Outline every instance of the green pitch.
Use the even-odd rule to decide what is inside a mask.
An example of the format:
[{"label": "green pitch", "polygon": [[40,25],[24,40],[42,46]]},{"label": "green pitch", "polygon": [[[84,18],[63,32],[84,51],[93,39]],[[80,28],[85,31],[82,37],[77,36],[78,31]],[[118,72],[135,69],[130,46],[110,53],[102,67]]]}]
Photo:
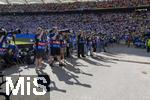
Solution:
[{"label": "green pitch", "polygon": [[[29,44],[33,44],[33,42],[28,42],[20,41],[16,41],[15,44],[18,45],[22,45]],[[11,44],[14,44],[13,40],[12,42],[11,40]]]}]

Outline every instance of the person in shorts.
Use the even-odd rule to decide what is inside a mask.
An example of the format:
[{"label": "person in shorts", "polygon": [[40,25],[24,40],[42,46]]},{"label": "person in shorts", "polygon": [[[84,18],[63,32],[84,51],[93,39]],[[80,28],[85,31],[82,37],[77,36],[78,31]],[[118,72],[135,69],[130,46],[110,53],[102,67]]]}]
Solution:
[{"label": "person in shorts", "polygon": [[51,55],[50,60],[51,58],[50,62],[50,66],[53,66],[54,61],[58,60],[56,61],[58,61],[60,66],[64,65],[63,64],[61,61],[61,55],[60,57],[61,51],[61,44],[60,35],[57,28],[53,28],[51,35],[52,34],[50,41],[50,47]]},{"label": "person in shorts", "polygon": [[44,38],[44,30],[40,27],[38,27],[36,36],[35,37],[35,55],[36,59],[35,60],[36,70],[41,70],[42,68],[42,64],[43,58],[45,54],[46,50],[46,46],[47,44],[45,39]]}]

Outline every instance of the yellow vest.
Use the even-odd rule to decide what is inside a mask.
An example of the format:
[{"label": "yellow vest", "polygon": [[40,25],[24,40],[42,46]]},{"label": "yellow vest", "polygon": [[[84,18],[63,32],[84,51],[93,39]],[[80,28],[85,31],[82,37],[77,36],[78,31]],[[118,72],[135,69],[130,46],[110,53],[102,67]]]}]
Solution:
[{"label": "yellow vest", "polygon": [[148,42],[147,44],[150,48],[150,39],[148,39]]}]

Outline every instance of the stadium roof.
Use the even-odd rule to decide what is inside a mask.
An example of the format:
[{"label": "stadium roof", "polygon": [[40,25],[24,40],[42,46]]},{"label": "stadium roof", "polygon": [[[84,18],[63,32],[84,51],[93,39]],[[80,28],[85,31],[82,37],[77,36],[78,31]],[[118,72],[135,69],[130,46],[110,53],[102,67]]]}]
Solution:
[{"label": "stadium roof", "polygon": [[75,2],[80,2],[89,1],[93,1],[97,2],[98,1],[103,1],[101,0],[0,0],[0,4],[7,4],[5,5],[10,4],[40,4],[44,3],[42,4],[51,3],[62,3]]}]

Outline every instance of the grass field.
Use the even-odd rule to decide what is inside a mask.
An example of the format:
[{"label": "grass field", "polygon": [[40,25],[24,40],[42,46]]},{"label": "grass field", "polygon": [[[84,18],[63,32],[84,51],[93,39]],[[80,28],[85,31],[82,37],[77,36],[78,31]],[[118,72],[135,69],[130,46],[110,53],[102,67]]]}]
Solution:
[{"label": "grass field", "polygon": [[[20,41],[16,41],[15,44],[18,45],[31,44],[33,44],[33,42],[28,42]],[[13,42],[12,40],[11,44],[15,43]]]}]

